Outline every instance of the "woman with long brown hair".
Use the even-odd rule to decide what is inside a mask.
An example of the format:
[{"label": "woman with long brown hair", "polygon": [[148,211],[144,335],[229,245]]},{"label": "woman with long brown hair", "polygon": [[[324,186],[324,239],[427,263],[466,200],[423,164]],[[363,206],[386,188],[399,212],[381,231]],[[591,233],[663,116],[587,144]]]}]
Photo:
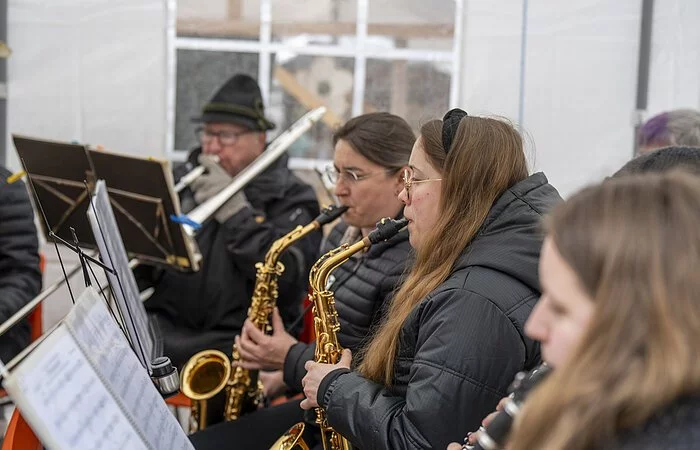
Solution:
[{"label": "woman with long brown hair", "polygon": [[543,247],[540,271],[543,295],[526,326],[527,335],[542,342],[543,357],[557,369],[529,397],[507,446],[508,450],[533,449],[696,449],[700,439],[700,309],[698,302],[700,253],[700,179],[687,173],[672,172],[660,175],[625,176],[582,191],[556,210],[549,222],[549,233]]},{"label": "woman with long brown hair", "polygon": [[475,424],[498,403],[515,373],[539,363],[538,345],[524,336],[523,325],[538,297],[537,264],[543,236],[539,227],[540,218],[560,197],[541,172],[529,177],[521,136],[508,122],[489,118],[471,117],[461,110],[451,110],[442,121],[432,121],[423,126],[412,152],[399,198],[404,202],[411,246],[417,251],[415,263],[395,296],[384,321],[365,351],[358,372],[349,372],[351,355],[347,351],[338,365],[306,363],[308,372],[303,381],[306,398],[301,406],[307,409],[319,405],[326,409],[329,424],[359,448],[439,448],[456,439],[464,424]]}]

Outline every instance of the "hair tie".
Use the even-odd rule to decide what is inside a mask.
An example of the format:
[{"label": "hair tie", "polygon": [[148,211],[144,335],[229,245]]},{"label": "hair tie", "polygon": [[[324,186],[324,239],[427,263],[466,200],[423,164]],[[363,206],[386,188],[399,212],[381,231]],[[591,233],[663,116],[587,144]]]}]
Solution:
[{"label": "hair tie", "polygon": [[442,135],[442,141],[445,153],[448,153],[451,147],[455,135],[461,120],[468,115],[465,111],[459,108],[454,108],[446,113],[443,118]]}]

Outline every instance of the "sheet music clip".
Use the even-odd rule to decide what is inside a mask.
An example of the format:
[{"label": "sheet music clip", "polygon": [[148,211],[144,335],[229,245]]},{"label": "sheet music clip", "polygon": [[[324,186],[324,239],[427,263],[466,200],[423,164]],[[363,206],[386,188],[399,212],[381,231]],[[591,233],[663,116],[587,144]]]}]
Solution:
[{"label": "sheet music clip", "polygon": [[172,364],[170,359],[165,356],[160,356],[153,360],[151,364],[152,371],[151,378],[159,392],[165,399],[179,393],[180,385],[178,370]]}]

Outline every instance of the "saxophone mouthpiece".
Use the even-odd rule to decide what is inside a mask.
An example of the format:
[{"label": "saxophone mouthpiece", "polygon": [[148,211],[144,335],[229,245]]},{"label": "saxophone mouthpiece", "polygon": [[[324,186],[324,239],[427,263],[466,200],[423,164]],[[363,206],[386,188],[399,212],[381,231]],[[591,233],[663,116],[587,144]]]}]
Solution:
[{"label": "saxophone mouthpiece", "polygon": [[347,211],[348,207],[341,205],[332,205],[323,209],[319,215],[313,220],[321,226],[329,223],[340,217],[343,213]]},{"label": "saxophone mouthpiece", "polygon": [[407,226],[408,222],[406,218],[395,220],[388,218],[382,218],[377,224],[376,229],[371,232],[367,237],[372,244],[375,244],[379,242],[388,240]]}]

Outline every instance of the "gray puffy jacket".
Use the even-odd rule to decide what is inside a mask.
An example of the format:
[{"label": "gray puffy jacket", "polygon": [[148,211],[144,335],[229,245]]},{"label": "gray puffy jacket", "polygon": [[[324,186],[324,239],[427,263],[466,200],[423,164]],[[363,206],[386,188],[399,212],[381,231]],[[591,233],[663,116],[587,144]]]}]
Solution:
[{"label": "gray puffy jacket", "polygon": [[[338,339],[343,348],[349,348],[355,353],[365,341],[373,327],[377,325],[393,291],[399,283],[409,258],[410,246],[406,229],[387,241],[375,244],[365,253],[356,254],[332,273],[330,289],[334,292],[336,308],[339,316],[340,328]],[[296,343],[289,351],[284,364],[284,380],[289,387],[298,391],[302,390],[301,381],[305,374],[304,363],[314,358],[315,344]],[[341,222],[333,228],[322,247],[322,254],[341,245],[341,241],[348,227],[347,224]]]}]

